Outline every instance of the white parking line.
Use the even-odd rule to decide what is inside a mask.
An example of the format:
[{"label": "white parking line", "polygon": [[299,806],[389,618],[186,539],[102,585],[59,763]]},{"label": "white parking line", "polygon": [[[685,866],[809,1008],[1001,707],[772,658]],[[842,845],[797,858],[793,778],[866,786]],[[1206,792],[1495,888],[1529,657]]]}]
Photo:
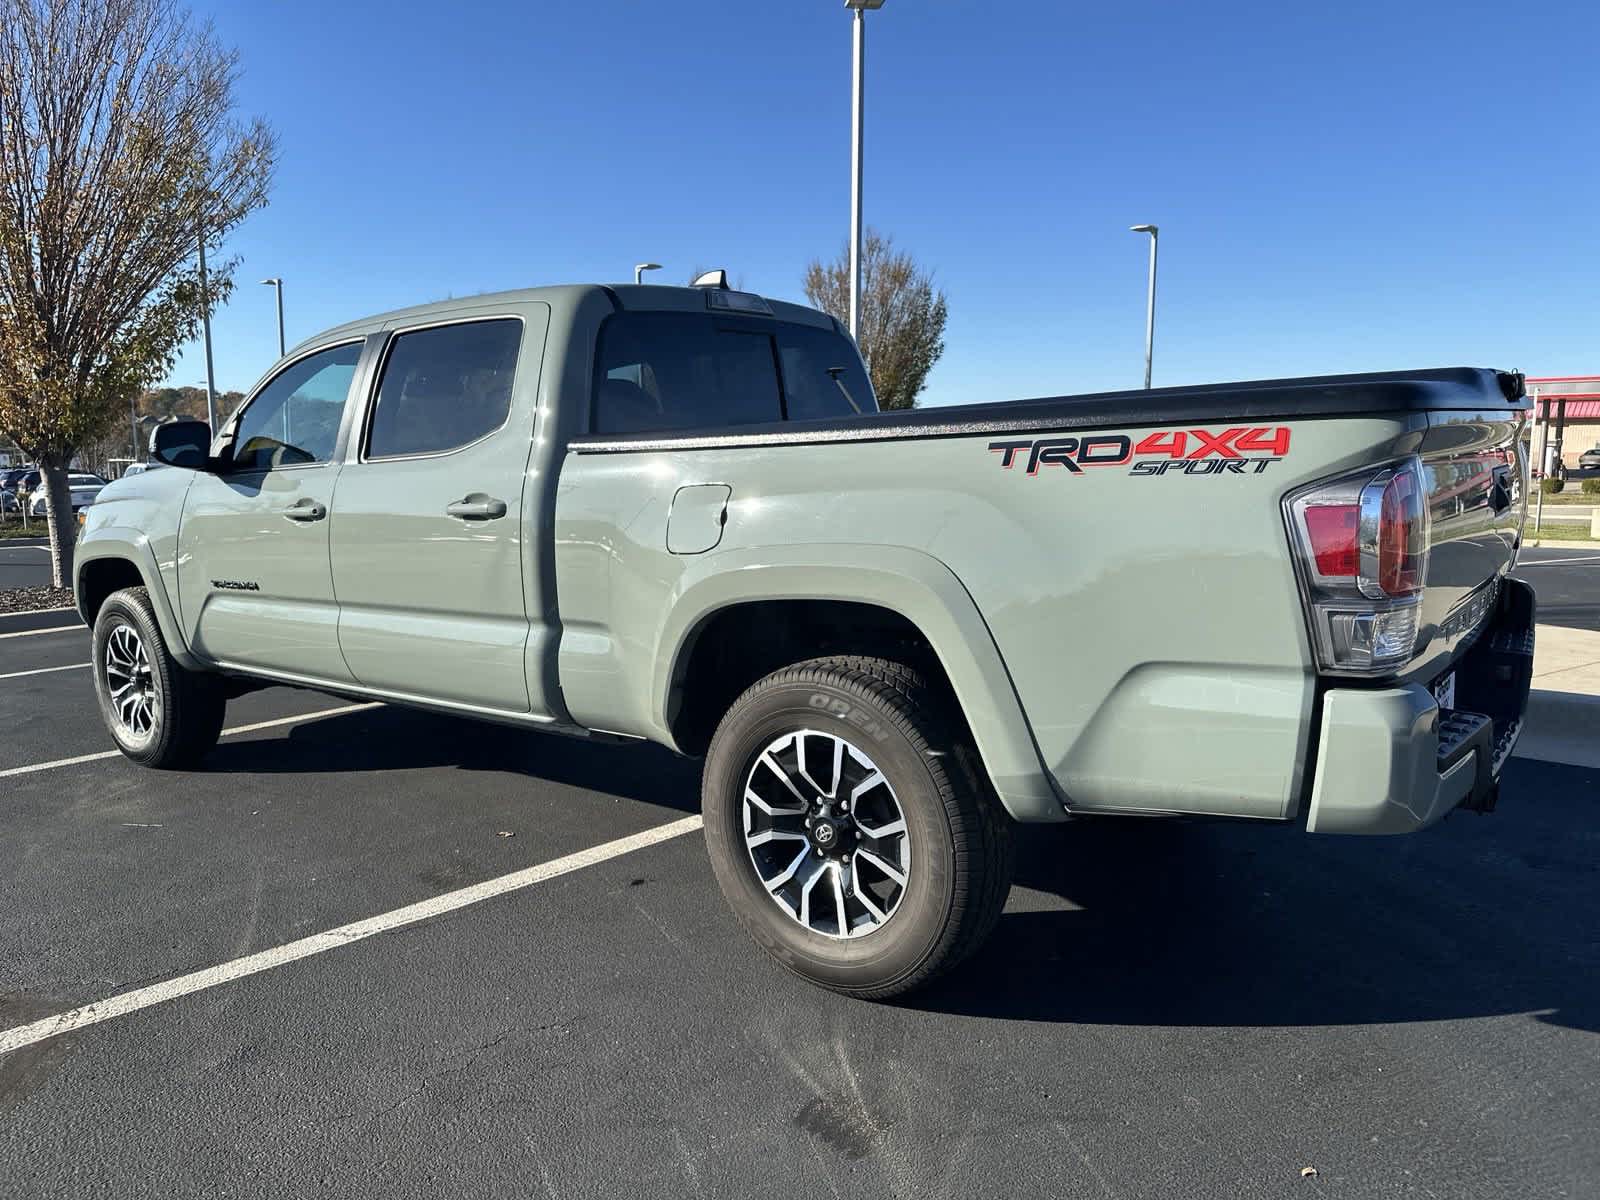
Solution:
[{"label": "white parking line", "polygon": [[1518,569],[1529,566],[1558,565],[1567,565],[1600,562],[1600,556],[1588,556],[1576,558],[1545,560],[1523,561],[1518,563]]},{"label": "white parking line", "polygon": [[13,679],[47,673],[86,668],[93,664],[85,662],[13,672],[0,675],[0,680]]},{"label": "white parking line", "polygon": [[[224,729],[221,736],[230,736],[305,722],[380,707],[379,701],[345,706]],[[121,751],[110,750],[0,770],[0,779],[40,772],[66,766],[121,757]]]},{"label": "white parking line", "polygon": [[0,1032],[0,1055],[92,1025],[351,944],[355,942],[516,891],[691,833],[702,826],[702,816],[693,815],[553,860],[215,966],[127,992],[58,1015]]},{"label": "white parking line", "polygon": [[20,631],[5,633],[0,633],[0,639],[8,639],[71,631],[87,631],[87,627],[81,624]]}]

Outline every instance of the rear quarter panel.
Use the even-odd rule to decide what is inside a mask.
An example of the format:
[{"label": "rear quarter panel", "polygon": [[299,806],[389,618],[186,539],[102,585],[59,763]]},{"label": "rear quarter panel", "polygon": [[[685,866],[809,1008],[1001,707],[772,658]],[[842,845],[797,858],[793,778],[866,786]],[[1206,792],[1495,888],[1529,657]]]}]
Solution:
[{"label": "rear quarter panel", "polygon": [[[1290,448],[1257,472],[1135,474],[1135,461],[1084,469],[1028,469],[1022,456],[1007,470],[989,435],[841,443],[568,454],[562,469],[556,509],[556,561],[563,627],[559,670],[568,707],[581,723],[666,740],[660,666],[678,653],[672,613],[690,575],[746,572],[797,545],[839,548],[829,588],[848,600],[850,564],[884,547],[911,550],[946,567],[973,602],[1003,662],[1008,697],[957,689],[970,720],[976,708],[1015,713],[1016,736],[1032,748],[1040,780],[1075,810],[1208,813],[1269,818],[1292,816],[1300,796],[1315,694],[1309,649],[1280,506],[1282,494],[1317,478],[1416,450],[1427,427],[1423,414],[1287,422]],[[667,515],[678,487],[713,483],[730,487],[727,524],[718,546],[698,556],[667,551]],[[1115,428],[1138,443],[1153,430]]]}]

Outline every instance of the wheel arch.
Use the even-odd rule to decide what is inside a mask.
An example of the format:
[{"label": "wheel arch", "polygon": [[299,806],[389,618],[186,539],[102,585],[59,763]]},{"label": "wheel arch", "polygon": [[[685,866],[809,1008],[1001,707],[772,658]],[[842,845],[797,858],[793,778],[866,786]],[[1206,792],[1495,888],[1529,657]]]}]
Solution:
[{"label": "wheel arch", "polygon": [[[1034,822],[1064,819],[1065,810],[1044,769],[1019,700],[998,649],[970,594],[945,564],[919,551],[893,546],[803,545],[710,555],[700,571],[684,579],[661,632],[653,689],[655,722],[681,751],[696,753],[730,700],[762,674],[781,665],[770,652],[780,650],[788,662],[843,650],[866,651],[865,634],[899,641],[942,679],[966,721],[994,789],[1013,818]],[[707,648],[732,635],[739,669],[730,680]],[[753,678],[738,678],[763,667]]]},{"label": "wheel arch", "polygon": [[76,608],[85,623],[92,629],[102,605],[111,594],[126,587],[144,586],[149,594],[161,633],[173,658],[188,669],[205,669],[191,653],[181,635],[180,627],[152,550],[144,536],[131,530],[121,537],[107,537],[108,531],[99,531],[94,538],[79,544],[74,562],[74,595]]}]

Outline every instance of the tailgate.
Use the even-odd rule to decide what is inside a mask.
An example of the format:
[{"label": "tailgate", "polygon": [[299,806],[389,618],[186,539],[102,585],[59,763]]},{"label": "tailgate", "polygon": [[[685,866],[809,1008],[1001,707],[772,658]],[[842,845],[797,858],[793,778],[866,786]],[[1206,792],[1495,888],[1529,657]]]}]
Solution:
[{"label": "tailgate", "polygon": [[1430,547],[1418,637],[1427,643],[1425,653],[1406,674],[1424,681],[1440,673],[1468,648],[1492,611],[1500,583],[1515,563],[1526,506],[1527,470],[1522,440],[1526,411],[1434,412],[1419,452],[1427,472],[1430,525]]}]

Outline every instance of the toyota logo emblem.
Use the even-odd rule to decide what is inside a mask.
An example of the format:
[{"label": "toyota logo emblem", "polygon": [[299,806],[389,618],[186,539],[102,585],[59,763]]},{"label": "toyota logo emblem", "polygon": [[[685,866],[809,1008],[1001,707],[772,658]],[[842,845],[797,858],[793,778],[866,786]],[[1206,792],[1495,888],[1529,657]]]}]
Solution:
[{"label": "toyota logo emblem", "polygon": [[817,841],[822,844],[827,844],[832,842],[835,836],[835,832],[831,825],[821,824],[815,828],[815,836]]}]

